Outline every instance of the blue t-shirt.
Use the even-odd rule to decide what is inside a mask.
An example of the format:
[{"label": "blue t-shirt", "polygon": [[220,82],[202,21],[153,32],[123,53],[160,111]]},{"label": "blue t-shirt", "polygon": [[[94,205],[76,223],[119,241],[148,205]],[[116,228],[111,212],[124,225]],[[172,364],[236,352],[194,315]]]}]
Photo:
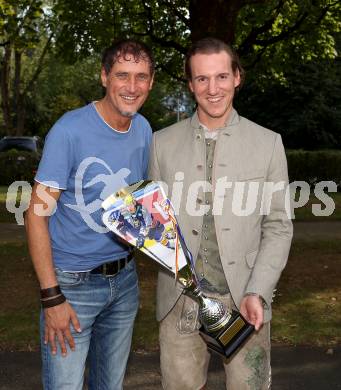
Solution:
[{"label": "blue t-shirt", "polygon": [[48,186],[63,190],[57,204],[56,211],[49,219],[49,227],[54,265],[64,271],[87,271],[103,263],[120,258],[127,255],[127,247],[117,241],[113,235],[103,226],[101,204],[104,199],[119,188],[132,184],[147,177],[147,170],[151,137],[151,128],[147,120],[139,114],[134,114],[128,132],[119,132],[114,130],[104,122],[98,113],[93,103],[84,107],[67,113],[58,120],[47,135],[42,158],[36,175],[35,180]]}]

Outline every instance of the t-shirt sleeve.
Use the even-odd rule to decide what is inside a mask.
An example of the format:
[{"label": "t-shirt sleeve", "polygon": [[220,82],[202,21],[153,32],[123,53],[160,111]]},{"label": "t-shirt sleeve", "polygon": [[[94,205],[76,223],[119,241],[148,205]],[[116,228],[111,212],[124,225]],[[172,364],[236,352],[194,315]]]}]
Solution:
[{"label": "t-shirt sleeve", "polygon": [[150,151],[152,136],[152,130],[150,125],[148,121],[146,127],[146,134],[145,141],[146,139],[145,148],[143,162],[143,178],[146,179],[148,178],[148,168],[150,155]]},{"label": "t-shirt sleeve", "polygon": [[68,181],[72,167],[72,157],[73,159],[72,144],[66,129],[57,122],[50,130],[46,138],[42,156],[35,179],[36,181],[45,185],[63,190],[67,189]]}]

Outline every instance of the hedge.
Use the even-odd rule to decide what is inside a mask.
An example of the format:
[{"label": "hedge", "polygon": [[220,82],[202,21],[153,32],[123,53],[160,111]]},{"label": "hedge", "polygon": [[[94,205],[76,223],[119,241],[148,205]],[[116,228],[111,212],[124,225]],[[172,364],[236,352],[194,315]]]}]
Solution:
[{"label": "hedge", "polygon": [[[341,188],[341,151],[333,150],[314,151],[292,150],[287,150],[289,177],[290,182],[297,181],[306,181],[311,184],[321,181],[334,181]],[[32,181],[39,162],[39,155],[31,152],[19,152],[11,149],[11,151],[0,153],[0,185],[7,186],[16,180],[21,180]]]},{"label": "hedge", "polygon": [[286,152],[288,163],[289,178],[290,182],[297,181],[306,181],[311,184],[314,184],[321,181],[334,181],[340,189],[341,183],[341,151],[335,150],[310,151],[296,150],[287,150]]}]

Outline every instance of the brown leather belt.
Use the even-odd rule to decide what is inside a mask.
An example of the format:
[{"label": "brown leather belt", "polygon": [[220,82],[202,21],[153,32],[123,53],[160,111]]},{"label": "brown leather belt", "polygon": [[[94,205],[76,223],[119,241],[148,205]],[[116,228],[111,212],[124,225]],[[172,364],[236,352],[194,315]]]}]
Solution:
[{"label": "brown leather belt", "polygon": [[120,272],[131,260],[132,260],[133,256],[131,252],[127,257],[116,260],[112,262],[105,263],[91,270],[90,273],[95,274],[101,274],[105,276],[110,277],[114,276]]}]

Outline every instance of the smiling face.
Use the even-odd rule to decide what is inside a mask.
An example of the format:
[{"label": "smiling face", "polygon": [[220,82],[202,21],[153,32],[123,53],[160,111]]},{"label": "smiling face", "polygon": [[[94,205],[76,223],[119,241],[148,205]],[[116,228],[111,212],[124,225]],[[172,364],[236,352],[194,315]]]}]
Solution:
[{"label": "smiling face", "polygon": [[112,66],[108,74],[103,67],[101,74],[102,85],[106,88],[106,94],[103,100],[106,108],[106,112],[110,113],[111,121],[117,121],[119,122],[126,121],[138,111],[146,99],[153,83],[153,76],[151,72],[149,63],[141,58],[136,62],[133,55],[126,55],[125,58],[119,57]]},{"label": "smiling face", "polygon": [[198,53],[192,56],[190,60],[191,72],[191,79],[189,82],[189,89],[193,92],[198,105],[198,114],[200,122],[210,129],[223,127],[232,109],[233,98],[235,93],[235,89],[240,83],[240,76],[238,70],[234,73],[232,69],[231,57],[225,50],[218,53],[204,54]]}]

